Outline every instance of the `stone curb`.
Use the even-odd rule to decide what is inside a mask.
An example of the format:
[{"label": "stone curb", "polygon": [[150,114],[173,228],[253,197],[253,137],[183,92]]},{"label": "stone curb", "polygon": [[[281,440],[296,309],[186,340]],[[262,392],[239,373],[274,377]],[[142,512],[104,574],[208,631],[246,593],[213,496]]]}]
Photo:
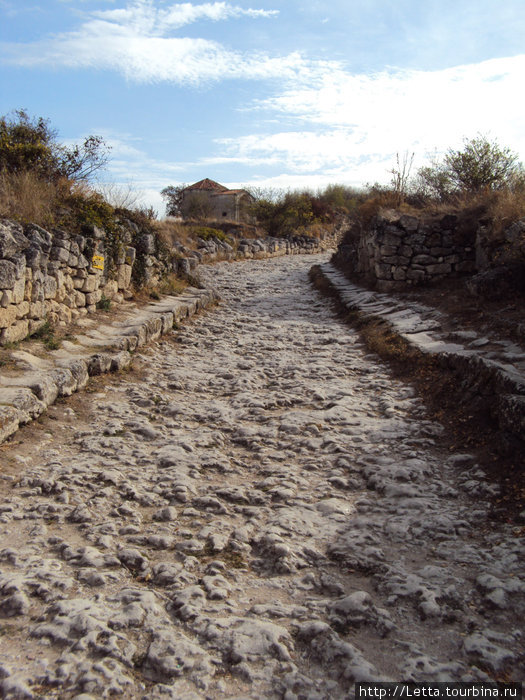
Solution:
[{"label": "stone curb", "polygon": [[461,331],[453,334],[442,329],[446,324],[445,316],[435,309],[414,302],[409,305],[403,300],[394,298],[383,293],[365,289],[351,282],[329,262],[318,266],[323,277],[347,309],[358,312],[362,319],[386,321],[392,330],[412,347],[423,353],[437,357],[441,365],[457,372],[461,379],[461,390],[467,400],[479,399],[484,402],[501,430],[506,434],[525,442],[525,352],[515,352],[515,358],[499,357],[512,354],[499,348],[499,353],[494,350],[494,345],[505,346],[502,341],[492,341],[468,332],[468,343],[461,342]]},{"label": "stone curb", "polygon": [[218,300],[216,293],[211,290],[188,288],[183,295],[176,297],[168,296],[141,309],[135,309],[112,324],[98,326],[89,334],[77,336],[75,344],[67,342],[67,349],[49,353],[49,359],[42,360],[38,367],[38,359],[22,351],[18,355],[26,369],[20,375],[0,377],[0,444],[22,427],[39,416],[60,397],[69,396],[85,387],[90,377],[123,369],[131,364],[133,351],[138,348],[157,339],[171,330],[174,324],[194,314]]}]

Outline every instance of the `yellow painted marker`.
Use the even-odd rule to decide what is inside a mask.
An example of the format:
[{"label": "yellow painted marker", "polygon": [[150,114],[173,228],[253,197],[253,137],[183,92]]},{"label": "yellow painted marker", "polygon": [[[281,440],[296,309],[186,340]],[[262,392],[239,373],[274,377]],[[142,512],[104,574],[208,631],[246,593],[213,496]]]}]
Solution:
[{"label": "yellow painted marker", "polygon": [[104,270],[104,256],[94,255],[92,259],[92,268],[100,270]]}]

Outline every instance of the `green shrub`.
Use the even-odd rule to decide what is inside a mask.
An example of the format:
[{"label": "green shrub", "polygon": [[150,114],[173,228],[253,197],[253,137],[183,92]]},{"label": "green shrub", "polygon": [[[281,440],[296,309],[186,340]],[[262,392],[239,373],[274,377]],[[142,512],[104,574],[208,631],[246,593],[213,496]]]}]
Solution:
[{"label": "green shrub", "polygon": [[228,236],[224,232],[219,229],[209,227],[199,226],[191,227],[191,231],[193,235],[207,241],[214,238],[224,242],[229,240]]}]

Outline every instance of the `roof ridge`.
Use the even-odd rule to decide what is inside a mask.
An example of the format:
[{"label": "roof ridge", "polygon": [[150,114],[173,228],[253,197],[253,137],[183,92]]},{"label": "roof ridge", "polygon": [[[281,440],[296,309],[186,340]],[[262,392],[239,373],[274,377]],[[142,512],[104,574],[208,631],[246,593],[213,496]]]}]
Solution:
[{"label": "roof ridge", "polygon": [[191,185],[186,188],[188,190],[207,190],[228,191],[228,188],[215,181],[208,178],[203,179]]}]

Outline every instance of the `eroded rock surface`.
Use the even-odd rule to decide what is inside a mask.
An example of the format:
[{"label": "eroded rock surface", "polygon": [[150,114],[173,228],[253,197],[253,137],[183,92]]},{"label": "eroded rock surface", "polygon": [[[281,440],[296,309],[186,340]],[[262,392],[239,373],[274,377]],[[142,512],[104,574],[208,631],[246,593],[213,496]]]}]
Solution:
[{"label": "eroded rock surface", "polygon": [[496,487],[487,482],[473,455],[453,454],[444,443],[441,425],[426,420],[421,402],[360,344],[306,281],[312,256],[239,264],[219,264],[205,273],[225,302],[154,345],[137,358],[135,371],[51,408],[49,418],[22,431],[2,452],[0,575],[0,684],[5,698],[228,698],[334,699],[350,697],[355,680],[523,680],[522,631],[525,592],[523,554],[515,528],[486,518]]}]

